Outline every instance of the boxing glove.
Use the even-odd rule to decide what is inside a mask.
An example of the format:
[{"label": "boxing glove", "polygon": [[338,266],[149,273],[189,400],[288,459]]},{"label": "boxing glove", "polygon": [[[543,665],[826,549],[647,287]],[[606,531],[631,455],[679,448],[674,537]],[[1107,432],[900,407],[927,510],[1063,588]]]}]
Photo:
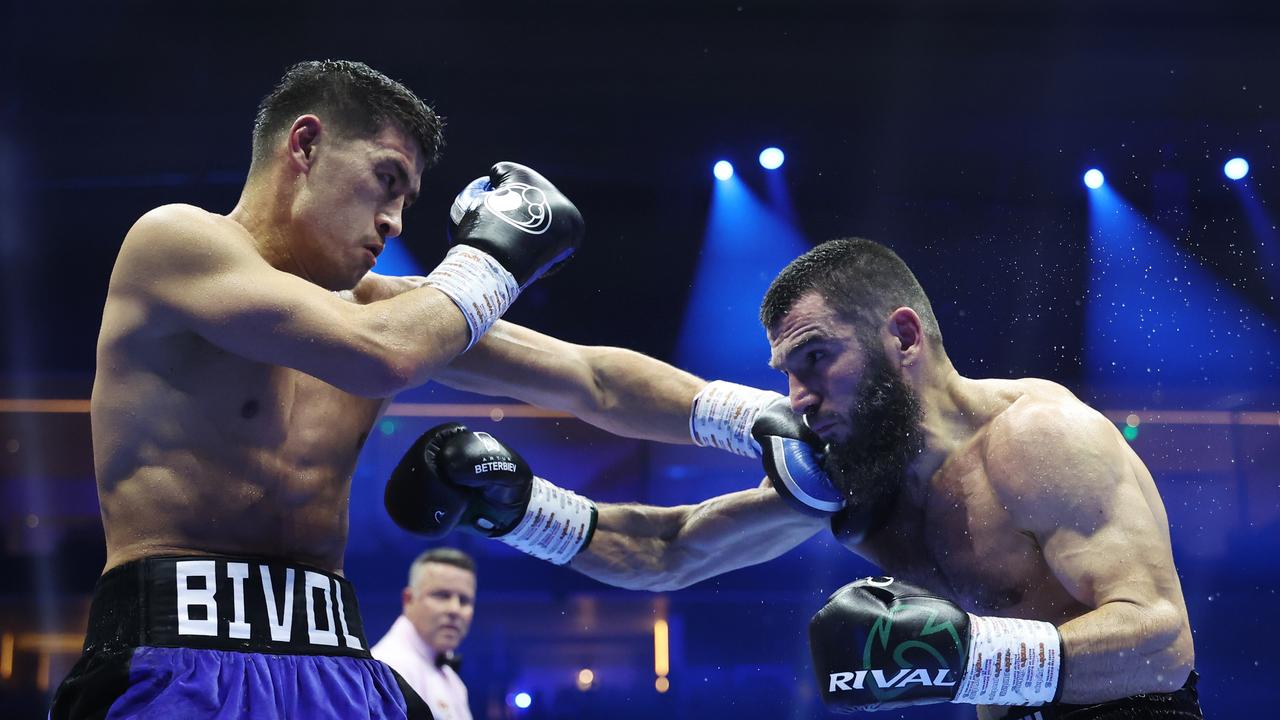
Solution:
[{"label": "boxing glove", "polygon": [[823,442],[791,409],[785,397],[779,394],[723,381],[714,381],[705,386],[695,397],[690,414],[690,432],[695,445],[716,447],[745,456],[759,458],[776,491],[795,509],[810,515],[828,516],[844,507],[844,499],[833,485],[822,467]]},{"label": "boxing glove", "polygon": [[847,713],[941,702],[993,705],[1037,705],[1055,700],[1064,656],[1060,635],[1052,623],[1020,619],[982,617],[967,613],[953,603],[916,586],[887,577],[860,579],[837,590],[811,621],[809,629],[813,665],[824,702],[833,711]]},{"label": "boxing glove", "polygon": [[446,293],[467,319],[471,333],[469,349],[510,305],[523,288],[566,261],[581,244],[585,227],[578,209],[552,184],[532,169],[515,163],[502,162],[493,165],[488,175],[474,180],[456,197],[450,211],[449,235],[452,246],[443,262],[427,278],[426,283]]},{"label": "boxing glove", "polygon": [[474,432],[457,423],[447,423],[428,430],[406,452],[388,480],[383,500],[393,521],[405,529],[434,538],[444,537],[455,528],[501,541],[534,556],[562,565],[590,542],[598,514],[592,502],[533,475],[526,462],[515,452],[485,432]]}]

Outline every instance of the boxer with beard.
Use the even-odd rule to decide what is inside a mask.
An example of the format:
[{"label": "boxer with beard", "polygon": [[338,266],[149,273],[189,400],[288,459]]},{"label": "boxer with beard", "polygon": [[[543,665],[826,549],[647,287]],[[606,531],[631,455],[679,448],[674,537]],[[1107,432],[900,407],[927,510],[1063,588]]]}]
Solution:
[{"label": "boxer with beard", "polygon": [[[921,420],[920,400],[899,376],[895,375],[883,355],[870,355],[868,371],[858,385],[854,407],[842,420],[851,429],[849,438],[828,443],[822,465],[851,508],[883,508],[894,499],[909,465],[923,449],[921,434],[916,430]],[[842,514],[838,519],[847,521],[848,515]]]},{"label": "boxer with beard", "polygon": [[873,710],[945,701],[977,704],[979,718],[1199,718],[1191,629],[1170,545],[1168,522],[1154,479],[1112,423],[1061,386],[1042,379],[976,379],[960,376],[948,357],[928,298],[909,268],[890,249],[863,239],[839,239],[822,244],[793,261],[773,280],[760,312],[772,350],[771,365],[787,375],[790,406],[828,446],[823,464],[845,499],[845,507],[826,519],[796,512],[767,485],[679,507],[595,503],[534,476],[520,456],[491,437],[454,424],[427,431],[388,481],[388,508],[398,523],[421,530],[415,516],[432,513],[447,526],[491,537],[615,586],[649,590],[674,590],[730,570],[776,558],[829,525],[845,546],[879,566],[886,576],[855,581],[835,592],[809,625],[813,662],[824,701],[835,711]]}]

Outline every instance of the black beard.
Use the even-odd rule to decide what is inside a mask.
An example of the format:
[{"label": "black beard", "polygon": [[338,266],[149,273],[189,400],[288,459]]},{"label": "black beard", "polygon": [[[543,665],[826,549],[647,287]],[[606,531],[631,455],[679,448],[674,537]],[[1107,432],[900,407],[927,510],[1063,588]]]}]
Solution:
[{"label": "black beard", "polygon": [[923,435],[920,429],[922,414],[919,398],[892,369],[884,355],[873,354],[869,357],[867,371],[856,390],[855,402],[846,419],[852,432],[847,439],[830,443],[824,458],[824,467],[838,490],[845,495],[850,508],[875,508],[892,501],[902,485],[908,465],[923,451]]}]

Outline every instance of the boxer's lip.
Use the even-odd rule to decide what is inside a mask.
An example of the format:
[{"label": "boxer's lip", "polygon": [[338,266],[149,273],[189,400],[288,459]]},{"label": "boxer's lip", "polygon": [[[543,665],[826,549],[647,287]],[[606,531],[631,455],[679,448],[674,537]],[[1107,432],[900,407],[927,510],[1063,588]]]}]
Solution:
[{"label": "boxer's lip", "polygon": [[809,424],[810,429],[825,440],[832,440],[831,436],[832,430],[840,424],[839,418],[826,418],[817,420],[811,420]]},{"label": "boxer's lip", "polygon": [[376,259],[380,255],[384,248],[384,244],[380,243],[366,243],[363,247],[369,250]]}]

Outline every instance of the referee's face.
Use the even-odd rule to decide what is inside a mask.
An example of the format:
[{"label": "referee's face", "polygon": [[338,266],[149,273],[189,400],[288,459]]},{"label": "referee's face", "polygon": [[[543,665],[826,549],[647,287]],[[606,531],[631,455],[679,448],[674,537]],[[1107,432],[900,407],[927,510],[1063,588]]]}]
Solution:
[{"label": "referee's face", "polygon": [[416,585],[405,592],[403,611],[425,643],[437,653],[453,650],[460,644],[467,633],[473,616],[476,587],[476,576],[467,570],[443,563],[429,562],[424,564]]}]

